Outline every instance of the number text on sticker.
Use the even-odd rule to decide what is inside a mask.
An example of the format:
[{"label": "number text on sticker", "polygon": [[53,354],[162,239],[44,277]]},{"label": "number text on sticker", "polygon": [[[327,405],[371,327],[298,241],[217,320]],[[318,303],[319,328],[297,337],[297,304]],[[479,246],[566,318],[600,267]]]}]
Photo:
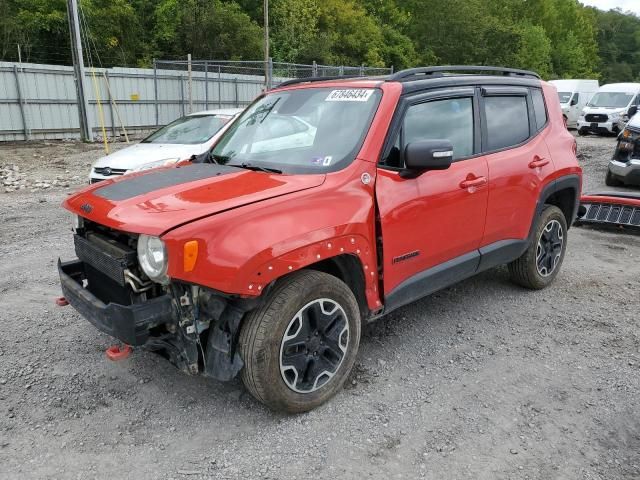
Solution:
[{"label": "number text on sticker", "polygon": [[327,96],[326,101],[349,101],[364,102],[368,101],[373,93],[373,89],[341,89],[339,90],[334,90]]}]

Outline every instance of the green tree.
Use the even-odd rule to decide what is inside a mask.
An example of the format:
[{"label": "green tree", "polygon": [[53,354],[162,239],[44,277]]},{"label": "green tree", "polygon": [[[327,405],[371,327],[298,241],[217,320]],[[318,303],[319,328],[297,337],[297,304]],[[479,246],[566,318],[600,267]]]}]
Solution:
[{"label": "green tree", "polygon": [[272,31],[271,40],[272,44],[271,55],[279,61],[296,63],[306,61],[314,55],[309,46],[314,44],[315,39],[319,34],[318,21],[319,9],[317,0],[276,0],[272,2],[271,17],[273,21],[271,25]]},{"label": "green tree", "polygon": [[552,51],[552,44],[543,27],[539,25],[534,25],[525,23],[520,25],[520,36],[518,48],[514,60],[514,66],[520,68],[530,69],[535,71],[546,78],[553,76],[551,55]]},{"label": "green tree", "polygon": [[232,1],[223,2],[219,0],[161,0],[156,7],[154,37],[156,50],[165,57],[183,57],[190,52],[195,58],[234,60],[262,58],[262,28],[245,13],[238,4]]},{"label": "green tree", "polygon": [[603,75],[603,80],[610,83],[614,82],[631,81],[640,79],[640,18],[633,15],[625,14],[618,10],[611,10],[607,12],[591,9],[592,14],[597,18],[598,34],[599,65]]},{"label": "green tree", "polygon": [[65,0],[5,0],[13,4],[10,8],[15,12],[15,16],[9,21],[14,24],[14,35],[8,42],[13,43],[12,47],[16,49],[16,44],[20,44],[23,52],[23,61],[37,62],[70,63],[70,51],[60,51],[59,45],[69,45],[69,30],[66,15],[66,5]]}]

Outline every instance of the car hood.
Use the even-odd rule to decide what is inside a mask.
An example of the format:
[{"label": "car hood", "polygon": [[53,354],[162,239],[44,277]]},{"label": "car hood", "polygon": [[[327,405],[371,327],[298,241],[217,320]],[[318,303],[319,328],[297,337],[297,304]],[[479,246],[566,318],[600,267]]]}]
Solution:
[{"label": "car hood", "polygon": [[93,167],[109,167],[113,169],[121,169],[130,170],[151,162],[174,158],[178,158],[181,160],[187,160],[193,155],[198,155],[204,152],[208,144],[167,144],[139,143],[129,147],[119,150],[96,161]]},{"label": "car hood", "polygon": [[212,164],[193,164],[185,166],[155,169],[93,184],[66,199],[63,204],[65,208],[96,223],[127,232],[160,235],[178,226],[230,209],[322,185],[325,179],[325,174],[294,175],[274,174]]}]

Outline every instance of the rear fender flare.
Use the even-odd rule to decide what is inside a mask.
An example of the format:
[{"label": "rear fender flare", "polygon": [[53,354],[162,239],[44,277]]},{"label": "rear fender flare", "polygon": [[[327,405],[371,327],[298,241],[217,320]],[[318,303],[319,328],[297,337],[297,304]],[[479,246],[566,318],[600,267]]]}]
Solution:
[{"label": "rear fender flare", "polygon": [[571,174],[560,177],[551,181],[543,188],[537,202],[535,212],[531,224],[529,235],[529,242],[533,239],[536,221],[541,215],[545,205],[550,198],[556,193],[568,189],[574,190],[574,197],[570,217],[567,222],[568,227],[572,224],[577,216],[580,201],[581,181],[579,175],[575,175]]}]

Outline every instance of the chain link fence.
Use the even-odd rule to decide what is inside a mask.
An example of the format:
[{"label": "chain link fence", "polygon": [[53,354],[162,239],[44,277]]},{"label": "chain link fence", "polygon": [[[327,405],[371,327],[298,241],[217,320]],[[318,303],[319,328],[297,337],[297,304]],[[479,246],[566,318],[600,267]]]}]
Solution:
[{"label": "chain link fence", "polygon": [[[268,62],[260,61],[181,60],[154,60],[155,95],[158,124],[162,117],[161,106],[171,95],[171,90],[178,90],[183,104],[188,105],[189,112],[211,108],[240,107],[248,105],[261,92],[275,87],[284,81],[301,78],[351,76],[375,76],[393,73],[393,68],[378,68],[362,66],[334,66],[318,64],[299,64],[280,62],[274,62],[271,58]],[[167,80],[175,84],[172,88],[166,84]],[[161,79],[164,84],[160,89]]]},{"label": "chain link fence", "polygon": [[[197,60],[192,62],[156,60],[152,69],[115,67],[90,69],[85,73],[88,107],[88,121],[94,139],[101,136],[120,137],[126,131],[133,135],[141,135],[187,114],[203,110],[244,107],[266,89],[275,87],[284,81],[298,78],[352,76],[372,76],[389,74],[393,69],[313,64],[307,65],[278,62]],[[69,66],[4,62],[0,63],[0,142],[7,141],[80,138],[77,94],[74,81],[74,69]]]}]

